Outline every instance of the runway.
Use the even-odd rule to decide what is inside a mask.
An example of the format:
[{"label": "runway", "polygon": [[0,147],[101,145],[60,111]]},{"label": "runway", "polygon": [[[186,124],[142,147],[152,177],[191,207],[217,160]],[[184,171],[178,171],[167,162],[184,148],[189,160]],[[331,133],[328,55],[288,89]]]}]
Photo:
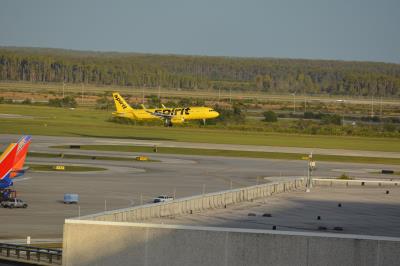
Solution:
[{"label": "runway", "polygon": [[[181,197],[252,185],[273,180],[296,177],[305,175],[307,170],[307,161],[301,161],[202,156],[158,154],[148,154],[151,158],[160,162],[141,162],[132,159],[139,154],[135,153],[53,149],[48,146],[78,144],[118,144],[122,141],[131,141],[127,144],[153,145],[153,141],[88,138],[77,138],[34,136],[30,152],[44,152],[76,154],[82,154],[94,156],[104,155],[108,156],[129,157],[133,161],[115,161],[27,157],[27,163],[52,164],[68,164],[105,167],[107,171],[85,172],[27,172],[23,181],[15,182],[14,189],[18,190],[18,196],[29,204],[28,209],[0,209],[0,218],[5,226],[0,227],[0,239],[23,238],[29,235],[33,238],[60,238],[62,234],[62,228],[65,218],[100,212],[106,210],[117,209],[149,202],[155,197],[161,194],[167,194],[172,196]],[[374,165],[343,163],[317,162],[317,169],[314,176],[336,177],[345,172],[354,177],[373,178],[382,178],[382,176],[374,173],[384,168],[389,168],[400,171],[400,166]],[[80,197],[79,205],[64,205],[62,201],[64,193],[77,193]],[[15,135],[0,135],[0,143],[5,145],[19,138]],[[216,148],[214,144],[203,144],[197,143],[196,145]],[[185,143],[180,147],[185,147]]]},{"label": "runway", "polygon": [[[33,136],[32,151],[55,151],[52,149],[47,149],[47,146],[76,144],[77,145],[140,145],[145,146],[172,147],[186,148],[207,149],[234,150],[247,151],[270,152],[293,153],[308,154],[312,151],[314,154],[327,155],[352,156],[372,157],[391,158],[400,158],[400,152],[365,151],[361,150],[329,149],[292,147],[285,147],[269,146],[221,144],[182,142],[158,140],[124,139],[101,138],[85,137],[70,137],[48,136]],[[20,136],[16,135],[6,134],[0,134],[0,143],[8,143],[11,141],[15,141]]]}]

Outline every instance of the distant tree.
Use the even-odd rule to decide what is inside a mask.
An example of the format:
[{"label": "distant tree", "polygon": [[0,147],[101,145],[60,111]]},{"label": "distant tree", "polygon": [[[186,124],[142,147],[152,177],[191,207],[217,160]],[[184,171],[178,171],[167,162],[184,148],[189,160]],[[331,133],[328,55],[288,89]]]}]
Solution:
[{"label": "distant tree", "polygon": [[342,123],[342,117],[340,115],[336,114],[323,114],[321,118],[321,122],[324,124],[330,124],[341,125]]},{"label": "distant tree", "polygon": [[0,80],[42,82],[57,82],[144,87],[155,88],[159,87],[193,90],[219,90],[226,95],[229,90],[244,92],[257,90],[265,92],[292,93],[296,91],[309,94],[322,93],[320,94],[389,97],[400,97],[400,65],[368,62],[346,62],[342,61],[252,58],[238,58],[135,54],[130,53],[122,54],[72,51],[57,49],[52,50],[36,48],[20,48],[2,47],[0,51]]},{"label": "distant tree", "polygon": [[159,108],[161,106],[161,102],[158,96],[156,95],[150,95],[146,97],[147,99],[147,104],[149,108]]},{"label": "distant tree", "polygon": [[217,104],[217,105],[214,106],[214,110],[216,110],[220,115],[215,120],[219,122],[228,123],[243,123],[245,120],[245,114],[241,108],[240,105],[234,104],[232,108],[226,107],[222,107]]},{"label": "distant tree", "polygon": [[23,104],[29,105],[33,103],[32,102],[31,99],[27,98],[26,99],[22,101],[22,105]]},{"label": "distant tree", "polygon": [[108,97],[104,95],[96,100],[96,104],[95,107],[96,109],[107,110],[111,109],[113,105],[113,101],[108,99]]},{"label": "distant tree", "polygon": [[313,119],[314,117],[314,113],[310,111],[306,111],[308,112],[304,112],[304,119]]},{"label": "distant tree", "polygon": [[205,106],[205,102],[204,99],[196,99],[193,101],[193,105],[196,106]]},{"label": "distant tree", "polygon": [[50,106],[59,107],[63,107],[74,108],[77,106],[77,102],[76,101],[73,97],[69,96],[66,97],[62,98],[60,98],[50,99],[48,105]]},{"label": "distant tree", "polygon": [[380,122],[381,120],[379,116],[372,116],[371,119],[372,122]]},{"label": "distant tree", "polygon": [[395,132],[397,128],[395,124],[390,123],[386,123],[383,125],[383,129],[388,132]]},{"label": "distant tree", "polygon": [[167,101],[164,105],[168,108],[172,108],[177,107],[177,103],[173,101]]},{"label": "distant tree", "polygon": [[180,99],[177,105],[179,106],[186,107],[193,105],[192,102],[193,102],[191,98],[183,98],[181,99]]},{"label": "distant tree", "polygon": [[264,121],[269,122],[277,122],[278,120],[276,113],[272,111],[266,111],[263,113],[264,119]]}]

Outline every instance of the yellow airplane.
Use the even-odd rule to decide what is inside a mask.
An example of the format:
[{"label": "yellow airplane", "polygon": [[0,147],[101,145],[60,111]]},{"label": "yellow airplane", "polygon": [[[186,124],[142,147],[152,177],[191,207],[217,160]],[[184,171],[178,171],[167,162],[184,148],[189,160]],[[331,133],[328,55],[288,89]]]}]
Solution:
[{"label": "yellow airplane", "polygon": [[171,108],[167,108],[162,104],[162,108],[156,109],[146,109],[143,104],[142,107],[144,109],[134,109],[123,99],[119,93],[113,93],[113,97],[116,107],[116,112],[111,113],[117,117],[122,117],[140,121],[147,120],[163,120],[165,126],[171,126],[174,124],[181,124],[189,120],[201,120],[205,123],[206,119],[210,119],[218,117],[219,113],[211,108],[207,107],[189,107]]}]

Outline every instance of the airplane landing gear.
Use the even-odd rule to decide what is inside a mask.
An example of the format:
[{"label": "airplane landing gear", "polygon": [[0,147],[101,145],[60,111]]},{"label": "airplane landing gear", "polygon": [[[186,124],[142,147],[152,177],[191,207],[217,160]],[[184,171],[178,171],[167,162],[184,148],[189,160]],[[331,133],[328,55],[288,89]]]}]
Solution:
[{"label": "airplane landing gear", "polygon": [[165,119],[164,124],[165,127],[172,127],[172,123],[170,119]]}]

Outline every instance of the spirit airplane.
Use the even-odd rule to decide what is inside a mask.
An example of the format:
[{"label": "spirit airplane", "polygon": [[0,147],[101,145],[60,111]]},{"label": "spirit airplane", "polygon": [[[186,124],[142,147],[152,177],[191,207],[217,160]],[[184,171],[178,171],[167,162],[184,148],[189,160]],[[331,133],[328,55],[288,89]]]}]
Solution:
[{"label": "spirit airplane", "polygon": [[147,109],[142,105],[143,109],[134,109],[123,99],[119,93],[113,93],[113,97],[116,107],[116,112],[112,112],[114,116],[127,118],[140,121],[147,120],[155,120],[160,119],[164,121],[165,126],[171,126],[174,124],[181,124],[186,121],[193,120],[203,120],[204,124],[206,119],[210,119],[218,117],[219,113],[211,108],[207,107],[189,107],[167,108],[163,105],[161,106],[164,108],[154,109]]}]

